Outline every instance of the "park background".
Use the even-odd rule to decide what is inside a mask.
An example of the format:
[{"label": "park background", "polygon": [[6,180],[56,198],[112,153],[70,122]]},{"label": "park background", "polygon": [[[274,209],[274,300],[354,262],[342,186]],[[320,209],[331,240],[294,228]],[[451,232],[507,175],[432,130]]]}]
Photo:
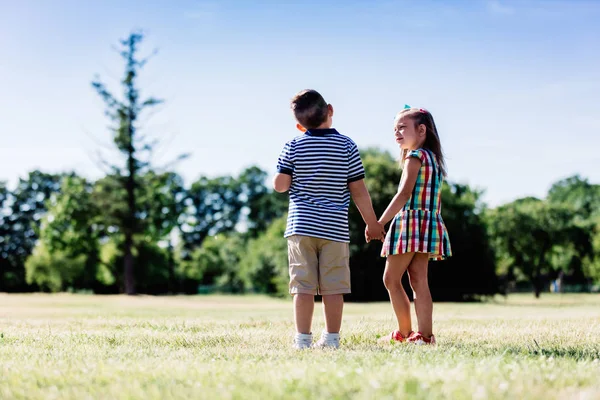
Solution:
[{"label": "park background", "polygon": [[[287,292],[286,242],[283,237],[288,196],[272,192],[269,181],[282,145],[296,134],[288,102],[294,93],[307,87],[319,90],[335,108],[334,126],[359,143],[375,210],[380,215],[395,192],[400,177],[391,121],[404,104],[428,108],[435,116],[449,163],[449,177],[443,193],[443,212],[455,255],[448,261],[432,263],[430,281],[435,300],[469,300],[516,291],[597,291],[600,280],[600,192],[597,148],[600,140],[598,55],[599,31],[593,22],[600,13],[600,4],[586,1],[476,2],[344,2],[291,4],[230,2],[119,3],[111,1],[96,3],[27,1],[7,5],[0,19],[2,62],[0,180],[0,292],[65,291],[102,294],[259,293],[281,296]],[[364,244],[361,218],[352,204],[350,208],[352,286],[350,301],[375,301],[387,299],[381,280],[384,260],[379,257],[381,243]]]},{"label": "park background", "polygon": [[[0,399],[168,399],[173,398],[266,399],[371,399],[375,398],[448,399],[600,399],[600,155],[600,26],[600,2],[589,0],[517,0],[229,1],[146,1],[0,1]],[[287,292],[287,261],[284,231],[287,196],[273,193],[269,182],[284,143],[297,134],[289,106],[290,97],[304,88],[318,89],[335,108],[334,126],[359,144],[376,213],[381,213],[395,193],[400,177],[392,126],[395,114],[406,105],[428,108],[436,118],[450,174],[443,192],[443,215],[449,230],[455,257],[430,265],[437,346],[406,346],[378,341],[397,325],[382,283],[381,243],[364,244],[362,222],[353,203],[350,207],[352,294],[346,297],[340,350],[295,352],[291,345],[294,329],[291,300]],[[324,325],[322,314],[315,311],[315,338]]]}]

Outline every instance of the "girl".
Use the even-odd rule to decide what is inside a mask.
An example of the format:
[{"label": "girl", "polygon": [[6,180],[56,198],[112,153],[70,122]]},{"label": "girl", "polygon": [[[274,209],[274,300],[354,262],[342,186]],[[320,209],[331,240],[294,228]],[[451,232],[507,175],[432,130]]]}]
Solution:
[{"label": "girl", "polygon": [[[401,149],[401,162],[403,170],[398,191],[379,220],[383,226],[393,219],[383,244],[382,255],[387,258],[383,279],[398,321],[398,329],[392,332],[386,339],[402,342],[406,341],[418,344],[435,344],[435,337],[432,332],[432,300],[428,284],[428,259],[440,260],[451,256],[451,248],[447,232],[441,214],[441,200],[442,182],[447,173],[438,133],[432,116],[427,110],[407,107],[396,116],[394,123],[395,138]],[[410,284],[413,290],[415,307],[418,324],[418,332],[413,332],[411,328],[410,303],[401,281],[403,274],[408,269]]]}]

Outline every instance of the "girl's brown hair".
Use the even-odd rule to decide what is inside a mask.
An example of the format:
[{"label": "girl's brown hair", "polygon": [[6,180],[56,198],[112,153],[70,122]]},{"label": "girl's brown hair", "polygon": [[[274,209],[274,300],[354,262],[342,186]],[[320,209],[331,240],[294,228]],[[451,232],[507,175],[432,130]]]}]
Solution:
[{"label": "girl's brown hair", "polygon": [[[447,170],[439,136],[434,120],[430,112],[424,109],[414,108],[406,108],[399,112],[397,118],[403,117],[407,117],[414,121],[416,127],[422,124],[426,127],[426,136],[423,148],[430,150],[436,156],[439,167],[443,176],[447,176]],[[402,148],[400,162],[403,163],[408,152],[409,151]]]}]

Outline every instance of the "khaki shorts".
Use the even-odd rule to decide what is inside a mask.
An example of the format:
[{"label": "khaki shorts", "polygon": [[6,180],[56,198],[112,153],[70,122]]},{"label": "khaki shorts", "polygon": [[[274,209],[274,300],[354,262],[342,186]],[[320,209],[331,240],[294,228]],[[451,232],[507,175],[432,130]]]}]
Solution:
[{"label": "khaki shorts", "polygon": [[289,286],[290,294],[318,294],[323,295],[346,294],[351,292],[349,261],[349,244],[306,236],[295,235],[288,238],[288,250],[290,281]]}]

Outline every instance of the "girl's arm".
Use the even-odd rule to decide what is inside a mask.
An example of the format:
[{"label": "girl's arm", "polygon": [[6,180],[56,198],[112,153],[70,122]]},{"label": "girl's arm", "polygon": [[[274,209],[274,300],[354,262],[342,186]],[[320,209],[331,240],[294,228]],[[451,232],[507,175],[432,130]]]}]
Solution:
[{"label": "girl's arm", "polygon": [[367,226],[366,229],[366,233],[368,237],[372,237],[378,239],[382,239],[385,235],[385,229],[378,223],[376,215],[373,209],[371,198],[363,178],[359,180],[351,182],[348,185],[352,198]]},{"label": "girl's arm", "polygon": [[419,158],[413,157],[409,157],[405,162],[399,189],[387,208],[382,215],[379,220],[381,224],[385,225],[399,212],[409,199],[412,193],[422,162]]}]

